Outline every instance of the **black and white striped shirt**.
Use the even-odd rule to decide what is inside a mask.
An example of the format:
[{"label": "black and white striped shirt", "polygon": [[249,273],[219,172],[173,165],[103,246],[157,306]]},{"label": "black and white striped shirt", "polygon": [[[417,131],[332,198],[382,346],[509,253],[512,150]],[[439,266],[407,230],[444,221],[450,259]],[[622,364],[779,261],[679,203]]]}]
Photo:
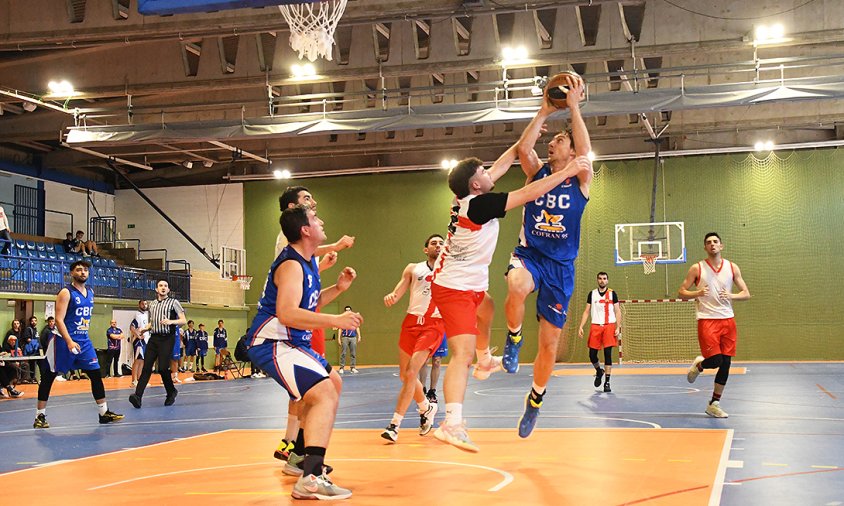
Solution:
[{"label": "black and white striped shirt", "polygon": [[168,334],[175,333],[175,329],[176,325],[162,325],[160,322],[165,319],[172,320],[177,320],[179,316],[184,310],[178,300],[172,297],[168,297],[162,300],[153,300],[149,305],[149,311],[151,327],[151,332],[158,334]]}]

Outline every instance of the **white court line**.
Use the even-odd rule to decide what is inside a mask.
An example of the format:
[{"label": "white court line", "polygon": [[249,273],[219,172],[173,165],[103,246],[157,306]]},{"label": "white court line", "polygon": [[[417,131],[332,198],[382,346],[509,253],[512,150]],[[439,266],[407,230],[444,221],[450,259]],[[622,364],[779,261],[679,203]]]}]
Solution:
[{"label": "white court line", "polygon": [[733,429],[727,429],[725,438],[715,479],[709,501],[709,506],[717,506],[720,504],[723,488],[725,481],[725,476],[729,461],[729,454],[734,433]]},{"label": "white court line", "polygon": [[728,469],[729,468],[743,468],[744,466],[744,461],[740,460],[729,460],[727,464]]},{"label": "white court line", "polygon": [[[92,455],[75,459],[69,459],[46,463],[41,465],[8,472],[4,473],[0,473],[0,477],[4,477],[19,473],[41,468],[46,466],[63,464],[71,462],[79,462],[98,457],[123,453],[141,448],[149,448],[171,443],[174,440],[169,440],[138,447],[130,448],[126,448],[96,455]],[[193,439],[227,432],[233,429],[226,429],[218,431],[181,438],[179,439],[182,440]]]},{"label": "white court line", "polygon": [[[514,478],[510,473],[499,469],[486,466],[455,462],[405,459],[391,459],[333,458],[333,462],[345,461],[354,462],[386,462],[419,463],[460,466],[474,468],[488,471],[500,474],[504,477],[500,482],[491,488],[487,489],[488,492],[496,492],[513,482]],[[242,467],[257,466],[266,466],[267,462],[256,462],[258,463],[240,464],[235,464],[202,468],[188,469],[138,477],[102,485],[86,489],[89,491],[93,491],[134,482],[143,480],[176,475],[181,474]]]}]

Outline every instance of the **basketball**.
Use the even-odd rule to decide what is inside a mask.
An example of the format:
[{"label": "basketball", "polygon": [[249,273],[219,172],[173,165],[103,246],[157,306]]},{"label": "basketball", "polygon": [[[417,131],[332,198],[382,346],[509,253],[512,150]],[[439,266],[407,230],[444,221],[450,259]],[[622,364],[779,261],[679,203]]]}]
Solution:
[{"label": "basketball", "polygon": [[566,99],[569,88],[577,81],[582,79],[577,73],[570,71],[566,71],[555,75],[550,78],[545,88],[545,97],[552,105],[559,109],[565,109],[567,106]]}]

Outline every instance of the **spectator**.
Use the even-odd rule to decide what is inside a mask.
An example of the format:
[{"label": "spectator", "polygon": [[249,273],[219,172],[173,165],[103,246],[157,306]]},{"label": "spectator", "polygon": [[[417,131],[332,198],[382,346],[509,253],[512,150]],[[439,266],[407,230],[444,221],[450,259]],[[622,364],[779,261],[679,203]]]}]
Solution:
[{"label": "spectator", "polygon": [[0,255],[8,255],[11,247],[12,241],[10,234],[11,229],[10,228],[8,219],[2,206],[0,206]]},{"label": "spectator", "polygon": [[[29,375],[29,366],[26,361],[16,361],[14,362],[10,362],[11,366],[7,368],[8,372],[12,373],[17,382],[21,384],[24,380],[28,381]],[[23,356],[23,351],[18,342],[18,337],[13,334],[9,335],[2,347],[3,353],[15,357],[19,357]]]},{"label": "spectator", "polygon": [[23,336],[23,331],[21,327],[21,321],[17,319],[13,320],[11,328],[6,332],[3,342],[3,348],[5,349],[8,340],[9,340],[10,336],[14,336],[18,338]]},{"label": "spectator", "polygon": [[215,349],[215,370],[220,370],[223,356],[228,354],[227,347],[227,332],[224,326],[224,322],[222,319],[218,321],[218,327],[214,329],[213,338],[213,345]]},{"label": "spectator", "polygon": [[7,397],[18,398],[23,396],[24,394],[14,388],[14,380],[15,370],[10,366],[11,362],[3,362],[0,356],[0,397]]},{"label": "spectator", "polygon": [[77,241],[73,238],[73,234],[69,231],[66,235],[66,239],[62,242],[62,246],[66,254],[67,253],[73,253],[77,251],[79,246]]},{"label": "spectator", "polygon": [[[41,349],[37,325],[38,321],[37,317],[33,316],[28,319],[29,325],[23,330],[23,337],[20,342],[24,356],[37,356],[41,354]],[[36,361],[28,362],[29,374],[27,380],[30,383],[36,383]]]},{"label": "spectator", "polygon": [[119,360],[121,349],[121,343],[125,333],[117,326],[116,320],[111,320],[110,327],[106,330],[107,344],[107,358],[104,370],[107,378],[109,375],[109,370],[113,361],[113,377],[122,377],[119,368]]},{"label": "spectator", "polygon": [[84,241],[84,232],[79,229],[76,233],[77,250],[75,252],[84,256],[99,256],[97,244],[93,241]]}]

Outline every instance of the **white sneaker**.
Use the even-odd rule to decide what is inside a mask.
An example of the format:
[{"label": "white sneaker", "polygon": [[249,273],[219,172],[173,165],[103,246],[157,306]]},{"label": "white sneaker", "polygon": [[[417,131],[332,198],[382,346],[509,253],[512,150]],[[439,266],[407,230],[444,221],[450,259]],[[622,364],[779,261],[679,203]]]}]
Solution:
[{"label": "white sneaker", "polygon": [[704,357],[700,356],[697,356],[690,367],[687,374],[687,379],[689,383],[694,383],[697,378],[701,372],[698,367],[704,360]]},{"label": "white sneaker", "polygon": [[181,384],[182,382],[178,377],[177,378],[173,378],[173,382],[176,383],[177,383]]},{"label": "white sneaker", "polygon": [[398,440],[398,429],[395,424],[391,424],[387,426],[381,434],[382,438],[394,443]]},{"label": "white sneaker", "polygon": [[491,356],[487,364],[476,363],[472,374],[475,379],[482,380],[486,380],[493,373],[502,370],[502,356]]},{"label": "white sneaker", "polygon": [[435,416],[438,410],[438,404],[435,402],[429,402],[429,407],[424,413],[420,413],[420,426],[419,435],[424,436],[428,434],[431,430],[434,422]]},{"label": "white sneaker", "polygon": [[338,371],[339,374],[342,375],[345,373],[344,368],[340,368]]},{"label": "white sneaker", "polygon": [[334,485],[326,475],[324,474],[318,476],[310,475],[300,477],[294,486],[291,496],[296,499],[340,500],[349,498],[353,495],[350,490]]},{"label": "white sneaker", "polygon": [[350,370],[351,373],[355,374],[359,373],[358,369],[354,367],[353,366]]},{"label": "white sneaker", "polygon": [[714,401],[708,405],[705,411],[706,414],[712,417],[717,418],[727,418],[730,416],[720,408],[720,401]]},{"label": "white sneaker", "polygon": [[434,432],[435,438],[441,441],[452,445],[460,449],[471,452],[479,452],[479,447],[472,442],[468,435],[465,422],[455,425],[447,425],[443,422]]},{"label": "white sneaker", "polygon": [[57,381],[64,382],[68,380],[62,376],[56,376],[55,381]]}]

